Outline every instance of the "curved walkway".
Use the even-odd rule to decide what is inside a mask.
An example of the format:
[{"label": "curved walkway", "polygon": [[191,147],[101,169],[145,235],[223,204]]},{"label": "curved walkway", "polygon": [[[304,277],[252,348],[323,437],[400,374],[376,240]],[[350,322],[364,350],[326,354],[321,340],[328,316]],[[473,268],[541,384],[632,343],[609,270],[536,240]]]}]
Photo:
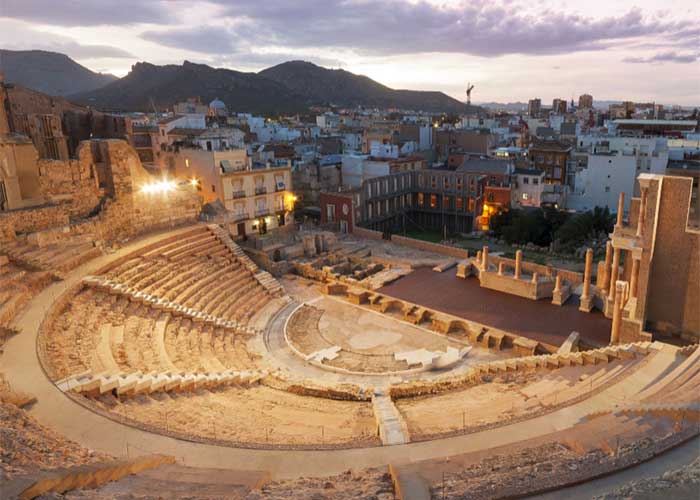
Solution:
[{"label": "curved walkway", "polygon": [[2,370],[14,388],[34,394],[38,401],[29,411],[39,422],[83,446],[119,457],[129,457],[152,453],[170,454],[187,466],[210,468],[224,468],[242,471],[269,471],[274,479],[337,474],[350,468],[357,469],[393,464],[399,464],[493,448],[567,429],[595,410],[611,406],[611,401],[620,400],[624,389],[615,386],[580,403],[528,421],[462,436],[425,442],[362,449],[313,451],[257,450],[235,448],[191,442],[151,433],[106,418],[76,403],[63,393],[48,379],[40,365],[36,351],[36,340],[41,322],[57,298],[86,275],[92,273],[112,261],[163,237],[175,235],[179,231],[171,231],[139,240],[112,254],[97,258],[68,273],[65,280],[51,285],[34,298],[14,324],[22,332],[9,339],[5,347]]}]

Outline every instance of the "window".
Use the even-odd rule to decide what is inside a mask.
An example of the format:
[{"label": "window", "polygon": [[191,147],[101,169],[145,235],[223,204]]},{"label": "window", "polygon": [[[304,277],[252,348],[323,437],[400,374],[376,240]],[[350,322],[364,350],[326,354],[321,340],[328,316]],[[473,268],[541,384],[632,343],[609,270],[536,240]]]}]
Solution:
[{"label": "window", "polygon": [[529,194],[527,193],[522,193],[522,199],[524,200],[528,200],[529,198]]},{"label": "window", "polygon": [[523,184],[529,184],[529,177],[523,177]]},{"label": "window", "polygon": [[462,210],[463,208],[463,198],[461,197],[457,197],[456,200],[456,210]]},{"label": "window", "polygon": [[606,193],[610,192],[610,187],[608,186],[605,187],[605,191]]},{"label": "window", "polygon": [[474,210],[474,199],[470,197],[468,200],[468,210],[469,212],[473,212]]},{"label": "window", "polygon": [[462,188],[462,180],[463,180],[461,176],[460,176],[456,178],[456,182],[457,190],[461,190]]},{"label": "window", "polygon": [[432,189],[436,189],[436,187],[437,181],[435,176],[431,176],[431,187]]},{"label": "window", "polygon": [[418,204],[419,206],[423,206],[424,204],[424,194],[422,193],[418,193]]},{"label": "window", "polygon": [[330,204],[326,206],[327,210],[327,222],[334,222],[335,220],[335,205]]},{"label": "window", "polygon": [[539,183],[539,179],[537,178],[533,178],[533,183],[534,185],[538,185]]},{"label": "window", "polygon": [[436,208],[437,206],[437,195],[433,194],[431,194],[430,197],[430,207],[432,208]]},{"label": "window", "polygon": [[449,209],[450,207],[450,197],[446,196],[443,196],[443,206],[445,209]]},{"label": "window", "polygon": [[443,179],[443,188],[447,190],[448,188],[449,190],[449,179],[446,175]]},{"label": "window", "polygon": [[211,188],[212,192],[216,192],[216,188],[215,185],[211,185]]}]

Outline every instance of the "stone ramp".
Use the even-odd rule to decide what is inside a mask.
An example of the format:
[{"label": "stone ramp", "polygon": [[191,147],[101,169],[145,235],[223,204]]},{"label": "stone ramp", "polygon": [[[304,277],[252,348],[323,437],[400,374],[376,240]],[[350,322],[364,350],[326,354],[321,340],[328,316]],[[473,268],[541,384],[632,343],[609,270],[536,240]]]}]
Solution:
[{"label": "stone ramp", "polygon": [[389,473],[391,477],[396,499],[401,500],[430,500],[431,498],[429,483],[416,473],[403,466],[399,466],[389,465]]},{"label": "stone ramp", "polygon": [[84,465],[53,470],[16,478],[3,486],[0,495],[1,500],[18,498],[25,500],[32,499],[47,493],[62,493],[75,489],[93,489],[109,482],[118,480],[126,476],[175,462],[173,457],[162,455],[150,455],[128,460],[117,460],[110,462]]},{"label": "stone ramp", "polygon": [[380,437],[383,445],[392,445],[405,444],[411,441],[408,434],[406,425],[400,413],[394,404],[390,396],[384,393],[378,392],[372,398],[373,409],[379,430]]},{"label": "stone ramp", "polygon": [[261,471],[243,471],[188,467],[180,464],[168,464],[135,475],[131,475],[105,485],[100,488],[95,493],[111,497],[121,498],[128,495],[135,498],[143,496],[150,496],[157,492],[160,497],[175,500],[206,500],[214,498],[224,498],[228,500],[237,500],[246,498],[251,490],[260,489],[270,481],[270,473]]}]

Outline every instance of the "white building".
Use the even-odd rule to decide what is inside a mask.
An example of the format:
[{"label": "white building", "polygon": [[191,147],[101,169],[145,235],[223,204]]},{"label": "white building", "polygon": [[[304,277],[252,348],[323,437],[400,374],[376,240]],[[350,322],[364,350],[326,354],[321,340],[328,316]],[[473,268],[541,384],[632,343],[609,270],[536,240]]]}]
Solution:
[{"label": "white building", "polygon": [[582,211],[592,210],[596,206],[607,207],[613,212],[617,211],[617,204],[620,192],[625,192],[625,212],[629,209],[630,199],[634,196],[639,196],[638,175],[642,173],[664,174],[668,158],[668,151],[660,157],[653,158],[624,150],[605,152],[585,153],[586,159],[586,166],[578,169],[574,178],[574,184],[567,200],[567,208]]},{"label": "white building", "polygon": [[316,117],[316,123],[322,130],[326,131],[338,128],[340,124],[340,118],[337,114],[331,113],[325,113]]}]

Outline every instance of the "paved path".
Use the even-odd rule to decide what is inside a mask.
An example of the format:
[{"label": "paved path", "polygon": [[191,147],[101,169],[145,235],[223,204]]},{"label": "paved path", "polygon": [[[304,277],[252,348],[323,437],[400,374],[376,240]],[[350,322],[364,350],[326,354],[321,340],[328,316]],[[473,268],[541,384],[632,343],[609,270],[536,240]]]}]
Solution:
[{"label": "paved path", "polygon": [[[17,319],[15,326],[21,329],[21,333],[10,338],[5,347],[2,370],[15,389],[33,394],[39,400],[29,411],[39,422],[86,447],[124,458],[159,452],[175,456],[181,464],[195,467],[232,469],[243,471],[269,471],[274,479],[338,474],[350,468],[357,469],[386,465],[390,463],[399,464],[493,448],[567,429],[581,420],[585,415],[603,406],[608,406],[614,394],[601,393],[583,402],[528,421],[463,436],[411,444],[360,449],[323,451],[253,450],[190,442],[148,432],[119,423],[96,413],[72,400],[58,389],[46,376],[39,363],[36,352],[36,337],[43,318],[56,299],[84,276],[91,273],[115,259],[166,236],[177,234],[173,231],[138,241],[113,254],[95,259],[68,273],[64,281],[52,284],[37,296]],[[606,392],[617,392],[618,398],[620,390],[615,385]]]}]

